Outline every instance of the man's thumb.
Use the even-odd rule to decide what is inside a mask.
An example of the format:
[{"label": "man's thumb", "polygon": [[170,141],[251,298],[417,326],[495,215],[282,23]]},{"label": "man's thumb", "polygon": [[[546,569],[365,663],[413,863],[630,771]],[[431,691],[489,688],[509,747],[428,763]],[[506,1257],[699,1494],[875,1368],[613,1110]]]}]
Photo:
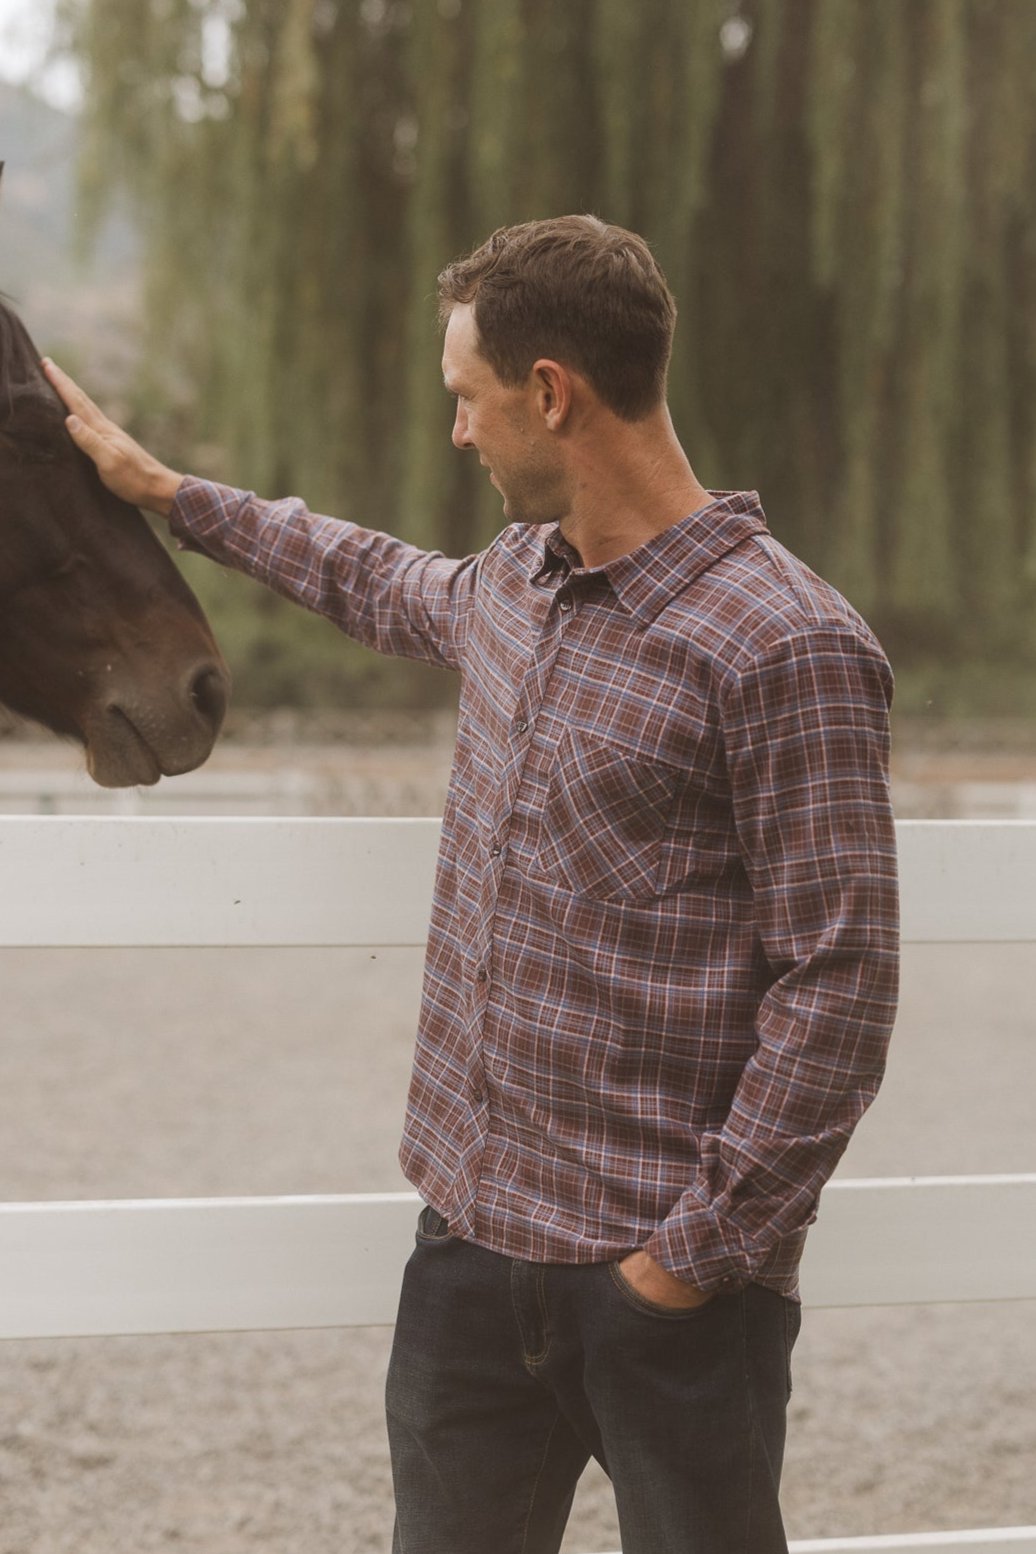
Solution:
[{"label": "man's thumb", "polygon": [[97,434],[79,417],[73,414],[67,417],[65,422],[66,428],[73,440],[85,452],[92,455],[97,442]]}]

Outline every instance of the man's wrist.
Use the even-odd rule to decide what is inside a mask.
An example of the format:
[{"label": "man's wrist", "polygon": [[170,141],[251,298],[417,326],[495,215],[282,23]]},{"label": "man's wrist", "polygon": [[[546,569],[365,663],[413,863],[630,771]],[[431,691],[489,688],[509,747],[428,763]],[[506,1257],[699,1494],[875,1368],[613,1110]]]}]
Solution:
[{"label": "man's wrist", "polygon": [[141,505],[165,518],[169,518],[184,476],[164,466],[157,466],[150,482],[147,496]]},{"label": "man's wrist", "polygon": [[639,1294],[652,1303],[677,1309],[690,1309],[705,1303],[712,1297],[672,1274],[642,1249],[630,1254],[619,1263],[620,1270],[627,1281]]}]

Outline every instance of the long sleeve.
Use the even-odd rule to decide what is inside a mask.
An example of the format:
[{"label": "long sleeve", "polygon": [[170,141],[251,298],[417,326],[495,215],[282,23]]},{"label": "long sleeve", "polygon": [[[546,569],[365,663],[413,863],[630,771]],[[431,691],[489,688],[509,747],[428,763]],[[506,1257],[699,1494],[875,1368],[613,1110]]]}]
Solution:
[{"label": "long sleeve", "polygon": [[755,1019],[756,1051],[743,1070],[724,1127],[702,1136],[698,1176],[645,1247],[657,1261],[706,1291],[747,1283],[760,1271],[778,1240],[804,1230],[815,1216],[818,1195],[880,1083],[895,1012],[898,974],[898,905],[895,836],[888,791],[888,707],[892,680],[881,655],[850,630],[826,627],[786,638],[740,673],[723,703],[723,730],[740,850],[752,893],[757,937],[773,978]]},{"label": "long sleeve", "polygon": [[255,578],[282,595],[323,616],[348,635],[383,653],[420,659],[454,669],[460,666],[476,584],[479,557],[455,561],[349,522],[312,513],[296,498],[268,502],[241,490],[187,477],[181,484],[170,518],[171,531],[185,546]]}]

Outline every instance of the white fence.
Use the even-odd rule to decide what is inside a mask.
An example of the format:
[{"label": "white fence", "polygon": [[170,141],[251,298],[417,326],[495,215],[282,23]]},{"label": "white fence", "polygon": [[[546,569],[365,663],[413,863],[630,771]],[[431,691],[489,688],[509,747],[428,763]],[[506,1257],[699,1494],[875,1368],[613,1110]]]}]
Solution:
[{"label": "white fence", "polygon": [[[38,818],[0,819],[0,946],[417,946],[425,940],[438,827],[433,820]],[[400,1273],[412,1240],[417,1199],[407,1193],[265,1198],[8,1204],[0,1206],[0,1338],[321,1327],[392,1322]],[[805,1300],[815,1306],[1036,1299],[1035,1175],[834,1181],[825,1191],[820,1219],[811,1233],[802,1275]],[[1036,942],[1036,825],[1031,822],[903,822],[899,824],[905,942]],[[1036,1554],[1036,1526],[890,1537],[808,1540],[793,1545],[796,1554],[971,1550]]]}]

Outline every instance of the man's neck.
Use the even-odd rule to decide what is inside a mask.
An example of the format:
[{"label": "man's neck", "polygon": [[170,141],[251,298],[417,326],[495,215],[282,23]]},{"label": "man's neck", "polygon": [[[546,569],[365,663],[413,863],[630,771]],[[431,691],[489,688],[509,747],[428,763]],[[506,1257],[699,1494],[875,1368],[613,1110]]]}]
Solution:
[{"label": "man's neck", "polygon": [[633,551],[713,499],[697,480],[677,439],[667,409],[640,422],[630,423],[613,418],[614,424],[600,428],[594,438],[582,440],[572,456],[572,500],[560,528],[565,539],[576,549],[587,567],[597,567]]}]

